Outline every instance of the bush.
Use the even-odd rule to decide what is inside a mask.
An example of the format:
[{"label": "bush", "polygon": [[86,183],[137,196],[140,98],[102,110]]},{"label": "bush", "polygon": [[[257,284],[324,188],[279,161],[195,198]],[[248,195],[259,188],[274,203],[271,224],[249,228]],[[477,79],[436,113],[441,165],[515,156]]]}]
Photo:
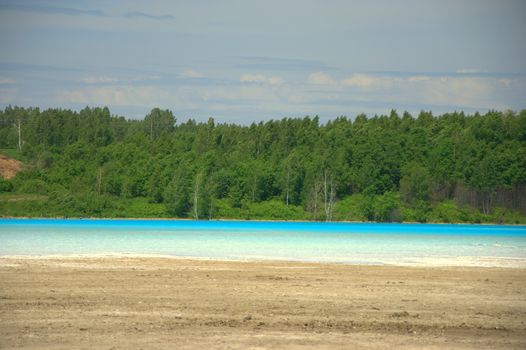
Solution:
[{"label": "bush", "polygon": [[466,209],[459,208],[457,204],[454,201],[448,200],[437,204],[430,214],[430,221],[436,222],[451,223],[465,222],[469,221],[469,214]]},{"label": "bush", "polygon": [[414,217],[415,221],[422,223],[426,223],[429,219],[431,209],[428,203],[428,202],[421,200],[417,200],[414,205]]},{"label": "bush", "polygon": [[217,199],[212,201],[212,218],[232,219],[235,218],[243,218],[247,217],[247,210],[243,209],[232,206],[227,199]]},{"label": "bush", "polygon": [[51,205],[56,212],[62,216],[82,216],[86,214],[87,210],[85,203],[80,200],[66,191],[54,191],[50,193],[49,200],[50,207]]},{"label": "bush", "polygon": [[495,207],[492,214],[489,217],[489,221],[498,223],[521,224],[526,224],[526,218],[517,211],[513,211],[509,209],[500,207]]},{"label": "bush", "polygon": [[13,184],[9,181],[0,176],[0,193],[5,192],[11,192],[13,189]]},{"label": "bush", "polygon": [[335,203],[334,214],[335,220],[352,221],[365,221],[369,220],[368,214],[370,215],[372,220],[374,216],[372,209],[371,198],[365,196],[361,194],[353,194]]},{"label": "bush", "polygon": [[48,186],[46,182],[42,180],[38,179],[28,179],[24,181],[17,188],[17,192],[23,193],[26,194],[39,194],[44,195],[48,193]]},{"label": "bush", "polygon": [[166,217],[166,208],[164,204],[152,203],[147,198],[143,197],[138,197],[140,198],[128,199],[121,201],[116,202],[112,205],[115,207],[121,209],[120,215],[114,210],[110,211],[115,214],[112,216],[131,217],[137,218],[140,217]]},{"label": "bush", "polygon": [[289,204],[288,206],[284,203],[282,201],[273,199],[267,201],[256,203],[248,203],[248,213],[250,218],[259,219],[266,219],[289,220],[305,220],[305,213],[302,207]]},{"label": "bush", "polygon": [[400,212],[400,194],[393,192],[387,192],[382,195],[375,197],[373,202],[374,218],[375,221],[386,222],[401,221],[402,219]]}]

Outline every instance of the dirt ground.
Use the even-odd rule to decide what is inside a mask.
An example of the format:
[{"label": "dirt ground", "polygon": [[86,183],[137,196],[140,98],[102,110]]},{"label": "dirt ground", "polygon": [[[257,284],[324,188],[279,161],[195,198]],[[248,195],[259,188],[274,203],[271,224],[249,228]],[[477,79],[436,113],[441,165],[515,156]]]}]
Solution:
[{"label": "dirt ground", "polygon": [[257,349],[395,349],[526,349],[526,269],[475,268],[423,268],[268,262],[235,262],[153,258],[72,258],[38,259],[0,258],[0,348],[53,349]]},{"label": "dirt ground", "polygon": [[0,154],[0,176],[6,179],[9,179],[15,176],[22,168],[22,163],[14,159],[8,157],[4,155]]}]

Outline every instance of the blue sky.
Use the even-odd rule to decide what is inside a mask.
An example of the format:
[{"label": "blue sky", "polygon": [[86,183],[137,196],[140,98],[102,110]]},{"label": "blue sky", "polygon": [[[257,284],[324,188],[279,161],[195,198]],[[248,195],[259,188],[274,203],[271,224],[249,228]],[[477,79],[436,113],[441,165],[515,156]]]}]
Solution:
[{"label": "blue sky", "polygon": [[469,112],[526,108],[526,1],[516,0],[430,1],[341,1],[335,0],[267,1],[6,1],[0,0],[0,107],[11,105],[81,109],[85,106],[108,106],[113,113],[132,118],[141,118],[153,107],[169,108],[181,120],[214,118],[219,121],[244,123],[286,117],[317,115],[326,120],[342,115],[353,117],[359,113],[371,115],[386,113],[393,109],[415,113],[421,110],[430,110],[436,113],[458,110]]}]

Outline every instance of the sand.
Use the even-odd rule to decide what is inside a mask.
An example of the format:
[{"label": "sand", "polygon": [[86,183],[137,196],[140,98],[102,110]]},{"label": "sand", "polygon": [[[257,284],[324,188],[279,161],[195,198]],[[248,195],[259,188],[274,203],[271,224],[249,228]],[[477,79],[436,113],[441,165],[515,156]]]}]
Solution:
[{"label": "sand", "polygon": [[244,262],[149,258],[5,258],[0,258],[0,348],[44,349],[48,348],[71,349],[271,349],[386,349],[526,349],[526,270],[518,268],[420,267],[370,266],[281,262]]}]

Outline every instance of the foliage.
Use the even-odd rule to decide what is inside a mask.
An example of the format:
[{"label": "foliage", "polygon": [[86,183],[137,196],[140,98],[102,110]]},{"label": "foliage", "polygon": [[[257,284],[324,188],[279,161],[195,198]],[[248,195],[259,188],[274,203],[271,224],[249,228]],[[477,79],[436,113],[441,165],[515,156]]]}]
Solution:
[{"label": "foliage", "polygon": [[287,205],[280,200],[275,199],[257,203],[250,203],[248,206],[248,217],[251,219],[261,219],[284,220],[305,220],[305,214],[303,210],[300,206],[290,205],[292,204]]},{"label": "foliage", "polygon": [[430,221],[434,222],[453,223],[465,222],[469,222],[469,211],[464,208],[460,208],[454,201],[448,200],[438,204],[433,210],[431,214]]},{"label": "foliage", "polygon": [[[484,115],[466,115],[461,112],[434,116],[429,112],[422,112],[415,118],[405,111],[401,116],[394,110],[387,116],[357,116],[353,121],[343,116],[321,125],[318,117],[288,118],[248,125],[218,124],[212,119],[202,123],[189,120],[179,124],[171,111],[154,108],[143,120],[130,120],[111,114],[108,108],[86,108],[78,112],[60,109],[10,107],[0,111],[0,145],[3,153],[25,161],[24,170],[13,179],[0,181],[0,192],[26,197],[16,201],[0,200],[1,215],[49,216],[170,217],[209,219],[222,218],[270,219],[448,222],[523,222],[526,208],[516,199],[526,194],[526,110],[519,113],[490,111]],[[16,124],[21,126],[20,140]]]},{"label": "foliage", "polygon": [[6,180],[2,177],[0,177],[0,193],[5,192],[11,192],[13,189],[13,185],[10,181]]}]

